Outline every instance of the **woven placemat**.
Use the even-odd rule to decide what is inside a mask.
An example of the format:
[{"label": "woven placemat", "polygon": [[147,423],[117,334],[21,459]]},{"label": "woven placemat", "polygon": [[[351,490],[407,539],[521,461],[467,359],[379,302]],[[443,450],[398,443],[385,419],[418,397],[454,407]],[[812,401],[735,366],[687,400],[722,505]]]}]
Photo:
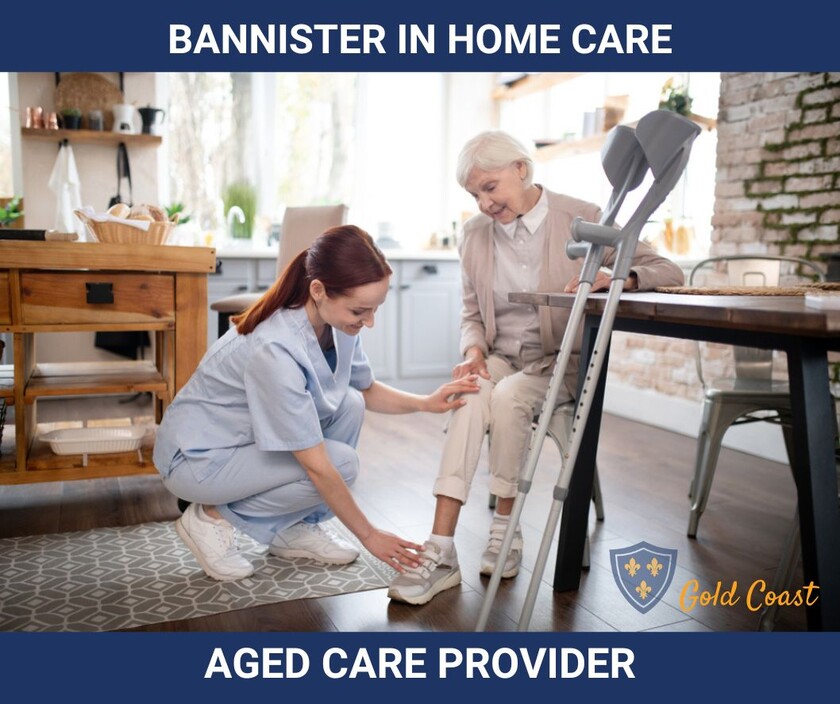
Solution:
[{"label": "woven placemat", "polygon": [[734,295],[751,296],[803,296],[807,293],[815,290],[840,291],[840,282],[818,282],[801,285],[784,287],[739,287],[735,286],[725,287],[700,287],[676,286],[656,287],[654,291],[664,293],[703,295],[725,295],[730,296]]}]

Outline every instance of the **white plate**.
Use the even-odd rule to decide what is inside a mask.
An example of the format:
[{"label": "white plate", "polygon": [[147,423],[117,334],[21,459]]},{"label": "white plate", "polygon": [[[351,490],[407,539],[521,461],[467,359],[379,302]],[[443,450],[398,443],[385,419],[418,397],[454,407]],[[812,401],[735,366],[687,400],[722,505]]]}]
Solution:
[{"label": "white plate", "polygon": [[61,455],[74,454],[95,454],[127,452],[137,450],[140,446],[142,439],[146,432],[146,428],[138,425],[128,427],[96,428],[70,428],[51,431],[41,436],[43,440],[49,443],[53,453]]}]

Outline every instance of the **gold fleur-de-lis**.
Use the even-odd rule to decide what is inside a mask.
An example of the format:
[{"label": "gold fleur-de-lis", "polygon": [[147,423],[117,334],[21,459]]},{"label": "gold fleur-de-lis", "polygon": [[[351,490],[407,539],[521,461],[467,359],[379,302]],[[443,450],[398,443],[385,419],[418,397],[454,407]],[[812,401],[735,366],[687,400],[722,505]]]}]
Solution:
[{"label": "gold fleur-de-lis", "polygon": [[635,575],[641,567],[640,563],[638,563],[635,559],[631,557],[630,561],[624,565],[624,569],[628,571],[630,577],[634,577]]},{"label": "gold fleur-de-lis", "polygon": [[636,590],[642,600],[645,600],[652,590],[652,588],[647,585],[646,581],[643,580],[636,588]]},{"label": "gold fleur-de-lis", "polygon": [[657,557],[653,557],[646,567],[654,578],[658,576],[658,574],[664,567],[664,565],[658,561]]}]

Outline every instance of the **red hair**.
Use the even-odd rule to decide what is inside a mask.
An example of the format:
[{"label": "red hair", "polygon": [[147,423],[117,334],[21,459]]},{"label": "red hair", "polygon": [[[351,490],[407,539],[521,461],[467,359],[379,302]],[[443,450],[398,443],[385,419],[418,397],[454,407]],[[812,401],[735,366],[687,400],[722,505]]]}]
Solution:
[{"label": "red hair", "polygon": [[393,273],[383,253],[376,246],[368,233],[355,225],[342,225],[328,229],[314,241],[310,247],[299,254],[289,263],[272,287],[246,311],[231,318],[239,334],[249,334],[263,321],[280,308],[298,308],[304,306],[309,298],[309,285],[315,278],[323,284],[327,295],[332,298],[348,295],[351,289],[381,280]]}]

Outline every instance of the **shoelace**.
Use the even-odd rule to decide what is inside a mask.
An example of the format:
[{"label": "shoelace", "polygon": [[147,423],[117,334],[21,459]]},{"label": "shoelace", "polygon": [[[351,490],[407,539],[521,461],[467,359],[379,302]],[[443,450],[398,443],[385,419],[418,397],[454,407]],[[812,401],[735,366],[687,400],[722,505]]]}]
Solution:
[{"label": "shoelace", "polygon": [[317,538],[325,542],[336,545],[340,545],[340,538],[330,527],[319,523],[309,523],[301,522],[304,529],[311,533]]},{"label": "shoelace", "polygon": [[214,529],[219,540],[225,551],[225,557],[238,555],[242,553],[239,541],[239,531],[235,528],[230,528],[223,526],[214,524]]},{"label": "shoelace", "polygon": [[330,527],[319,523],[313,524],[305,524],[311,532],[321,535],[331,542],[337,541],[338,537],[336,533]]}]

